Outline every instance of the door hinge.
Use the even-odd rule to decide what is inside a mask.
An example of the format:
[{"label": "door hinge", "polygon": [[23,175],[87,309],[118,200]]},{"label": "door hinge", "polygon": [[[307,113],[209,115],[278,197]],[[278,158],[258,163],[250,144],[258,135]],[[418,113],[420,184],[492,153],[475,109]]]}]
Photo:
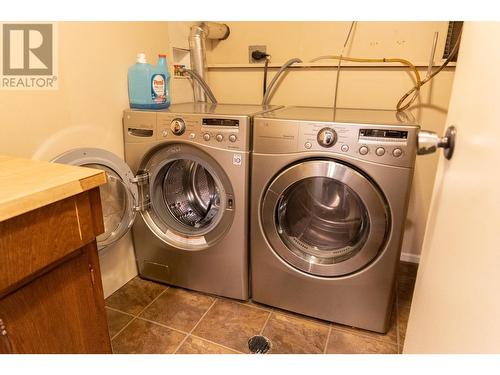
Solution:
[{"label": "door hinge", "polygon": [[89,264],[89,268],[91,279],[92,285],[95,285],[95,277],[94,270],[92,266],[92,265]]},{"label": "door hinge", "polygon": [[2,319],[0,319],[0,336],[6,336],[8,333],[6,329],[6,327]]},{"label": "door hinge", "polygon": [[146,171],[141,171],[130,181],[137,185],[138,189],[137,200],[134,207],[134,211],[145,211],[149,209],[151,205],[150,197],[149,192],[149,180],[150,174]]},{"label": "door hinge", "polygon": [[0,338],[4,343],[5,344],[2,350],[1,344],[0,346],[0,353],[3,354],[14,354],[14,352],[12,344],[9,338],[5,323],[4,323],[3,319],[0,319]]}]

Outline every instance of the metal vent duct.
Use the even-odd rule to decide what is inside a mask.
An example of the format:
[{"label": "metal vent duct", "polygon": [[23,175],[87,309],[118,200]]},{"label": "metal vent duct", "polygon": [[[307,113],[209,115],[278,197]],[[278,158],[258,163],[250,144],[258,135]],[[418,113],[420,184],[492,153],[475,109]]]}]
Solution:
[{"label": "metal vent duct", "polygon": [[[191,69],[197,73],[205,82],[207,77],[206,50],[206,39],[219,40],[226,40],[230,33],[230,29],[226,24],[211,22],[204,22],[200,25],[191,27],[189,38],[189,43],[191,62]],[[200,84],[196,81],[194,81],[194,100],[197,102],[207,102],[206,94]]]}]

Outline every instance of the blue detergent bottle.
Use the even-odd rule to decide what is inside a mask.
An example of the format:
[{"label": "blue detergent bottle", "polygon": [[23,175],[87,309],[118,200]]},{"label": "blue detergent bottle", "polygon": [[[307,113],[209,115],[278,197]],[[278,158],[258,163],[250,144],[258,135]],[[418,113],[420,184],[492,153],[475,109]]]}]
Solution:
[{"label": "blue detergent bottle", "polygon": [[128,89],[130,108],[135,108],[144,109],[151,108],[151,96],[149,82],[151,74],[151,65],[147,63],[145,54],[140,52],[137,56],[136,64],[131,66],[128,71]]},{"label": "blue detergent bottle", "polygon": [[166,59],[166,55],[160,53],[157,65],[152,67],[151,72],[150,84],[151,108],[156,109],[167,108],[170,104],[170,76]]}]

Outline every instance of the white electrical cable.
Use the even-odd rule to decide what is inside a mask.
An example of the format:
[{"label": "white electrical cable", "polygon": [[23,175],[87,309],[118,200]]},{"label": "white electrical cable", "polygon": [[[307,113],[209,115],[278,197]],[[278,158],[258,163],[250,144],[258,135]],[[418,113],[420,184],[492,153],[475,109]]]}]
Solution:
[{"label": "white electrical cable", "polygon": [[335,120],[336,111],[337,105],[337,96],[339,83],[340,73],[341,64],[344,51],[347,45],[352,32],[353,28],[357,21],[353,21],[350,27],[346,38],[340,54],[340,57],[337,68],[336,82],[335,89],[334,97],[333,110],[333,120]]}]

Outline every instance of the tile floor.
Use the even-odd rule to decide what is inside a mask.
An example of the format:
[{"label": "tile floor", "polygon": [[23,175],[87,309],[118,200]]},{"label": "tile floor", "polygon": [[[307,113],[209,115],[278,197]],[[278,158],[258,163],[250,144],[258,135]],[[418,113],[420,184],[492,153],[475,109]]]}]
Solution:
[{"label": "tile floor", "polygon": [[193,354],[210,353],[227,354],[248,353],[247,341],[253,335],[262,334],[270,339],[272,343],[271,353],[385,353],[392,354],[401,353],[403,345],[417,269],[416,265],[402,262],[398,274],[398,292],[394,309],[391,329],[384,335],[303,316],[249,301],[242,302],[185,290],[148,281],[136,277],[105,300],[110,335],[114,353],[189,353]]}]

